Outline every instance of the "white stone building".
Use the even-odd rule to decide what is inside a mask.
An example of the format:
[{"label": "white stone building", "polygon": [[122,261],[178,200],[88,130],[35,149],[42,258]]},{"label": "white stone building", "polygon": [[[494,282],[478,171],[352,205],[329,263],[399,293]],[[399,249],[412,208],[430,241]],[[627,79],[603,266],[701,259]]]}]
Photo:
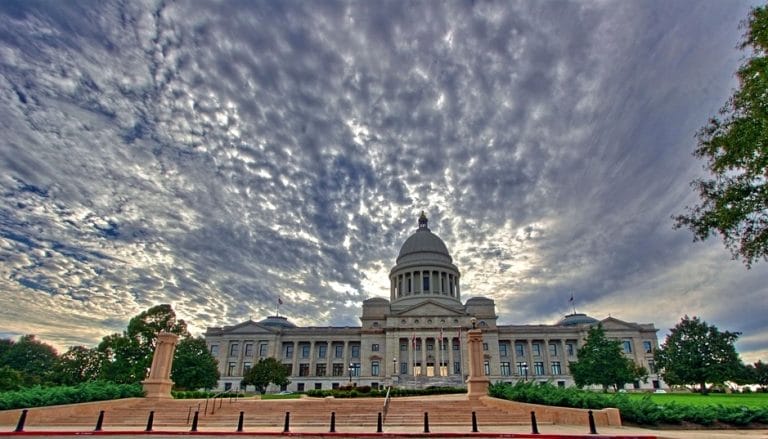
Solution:
[{"label": "white stone building", "polygon": [[[251,320],[232,326],[207,328],[205,338],[211,352],[219,361],[220,389],[239,388],[243,373],[261,358],[274,357],[283,362],[291,371],[289,390],[328,389],[346,385],[371,386],[393,385],[416,387],[439,385],[463,386],[468,370],[465,332],[474,325],[483,330],[486,374],[492,382],[526,380],[549,381],[562,386],[573,385],[567,363],[576,360],[576,351],[583,342],[590,327],[600,321],[584,314],[569,314],[553,325],[498,325],[494,300],[477,296],[461,302],[460,274],[444,242],[429,229],[426,216],[422,213],[417,230],[405,242],[390,273],[390,300],[374,298],[363,301],[360,327],[297,327],[284,316],[271,316],[257,322]],[[634,383],[635,388],[657,388],[661,385],[653,363],[653,351],[659,346],[653,323],[629,323],[610,317],[601,321],[608,337],[621,340],[626,355],[652,372],[648,382]]]}]

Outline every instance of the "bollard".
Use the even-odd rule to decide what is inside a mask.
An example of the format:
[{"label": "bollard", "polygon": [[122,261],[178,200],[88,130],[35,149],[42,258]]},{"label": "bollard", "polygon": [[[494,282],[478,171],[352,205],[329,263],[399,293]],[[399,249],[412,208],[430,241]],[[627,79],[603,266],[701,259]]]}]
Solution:
[{"label": "bollard", "polygon": [[24,426],[25,424],[28,411],[27,409],[23,409],[20,415],[15,432],[23,432],[24,430]]},{"label": "bollard", "polygon": [[100,410],[96,425],[94,431],[101,431],[103,426],[104,414],[105,414],[104,410]]},{"label": "bollard", "polygon": [[146,427],[145,431],[149,432],[152,431],[154,416],[154,411],[150,411],[148,418]]},{"label": "bollard", "polygon": [[592,410],[589,410],[588,413],[589,426],[590,430],[590,434],[597,434],[597,432],[594,418]]},{"label": "bollard", "polygon": [[531,411],[530,413],[531,417],[531,424],[532,434],[539,434],[536,418],[535,411]]},{"label": "bollard", "polygon": [[290,412],[286,412],[285,417],[283,433],[287,433],[291,430],[289,428]]},{"label": "bollard", "polygon": [[472,411],[472,431],[473,433],[477,433],[479,431],[478,428],[477,422],[476,413],[475,411]]},{"label": "bollard", "polygon": [[377,427],[377,433],[383,433],[383,429],[382,414],[381,412],[378,412]]},{"label": "bollard", "polygon": [[330,428],[329,432],[334,433],[336,432],[335,425],[335,412],[332,412],[331,415],[330,424]]},{"label": "bollard", "polygon": [[190,431],[194,432],[198,431],[198,425],[199,417],[199,413],[196,411],[193,418],[191,429]]},{"label": "bollard", "polygon": [[429,427],[428,412],[424,412],[424,433],[429,433],[430,431]]},{"label": "bollard", "polygon": [[239,432],[243,432],[244,416],[244,411],[240,411],[237,429],[236,431]]}]

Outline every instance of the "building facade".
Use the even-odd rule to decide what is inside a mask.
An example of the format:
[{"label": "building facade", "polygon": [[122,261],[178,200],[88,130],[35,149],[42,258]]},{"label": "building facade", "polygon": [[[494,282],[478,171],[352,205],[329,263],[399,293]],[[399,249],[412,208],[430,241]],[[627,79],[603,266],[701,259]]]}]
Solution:
[{"label": "building facade", "polygon": [[477,296],[461,302],[460,270],[455,266],[444,242],[429,230],[427,217],[422,212],[417,229],[403,244],[390,275],[390,299],[374,298],[363,301],[360,327],[298,327],[283,316],[271,316],[257,322],[250,320],[233,326],[209,327],[204,335],[210,351],[219,362],[220,389],[239,388],[244,373],[262,358],[273,357],[284,363],[290,372],[290,384],[283,390],[302,391],[313,389],[329,389],[347,385],[419,387],[441,385],[462,386],[468,373],[467,330],[474,326],[483,330],[484,372],[492,382],[525,380],[550,381],[564,387],[574,384],[568,367],[592,326],[601,323],[609,338],[621,340],[625,355],[651,372],[648,382],[633,383],[635,388],[657,388],[661,386],[653,361],[653,352],[658,347],[657,330],[652,323],[630,323],[611,317],[600,321],[584,314],[573,313],[550,325],[498,325],[494,300]]}]

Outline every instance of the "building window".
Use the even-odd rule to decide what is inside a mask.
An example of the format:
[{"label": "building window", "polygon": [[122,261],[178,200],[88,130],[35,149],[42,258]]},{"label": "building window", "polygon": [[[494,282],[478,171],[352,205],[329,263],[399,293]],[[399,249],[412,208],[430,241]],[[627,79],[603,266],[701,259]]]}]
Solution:
[{"label": "building window", "polygon": [[309,364],[305,363],[301,363],[299,366],[299,376],[309,376]]},{"label": "building window", "polygon": [[647,354],[653,353],[652,352],[652,342],[647,340],[646,339],[643,343],[644,352]]},{"label": "building window", "polygon": [[224,390],[227,391],[231,390],[232,386],[232,383],[230,382],[226,382],[224,386]]},{"label": "building window", "polygon": [[550,343],[549,346],[549,351],[551,356],[557,356],[557,345],[554,343]]},{"label": "building window", "polygon": [[461,369],[460,362],[454,362],[454,374],[459,374],[461,373]]},{"label": "building window", "polygon": [[434,350],[434,346],[432,342],[427,342],[427,351],[432,351]]},{"label": "building window", "polygon": [[545,373],[544,367],[544,363],[542,362],[534,362],[534,375],[544,375]]},{"label": "building window", "polygon": [[625,340],[622,342],[623,348],[623,352],[627,354],[632,353],[632,344],[631,340]]},{"label": "building window", "polygon": [[408,372],[407,368],[408,370],[407,362],[401,362],[400,365],[400,374],[406,375]]},{"label": "building window", "polygon": [[332,389],[336,390],[336,388],[337,390],[340,386],[338,382],[333,382],[332,385]]},{"label": "building window", "polygon": [[248,362],[244,362],[243,367],[243,374],[244,376],[248,374],[252,367],[252,363]]},{"label": "building window", "polygon": [[321,344],[319,345],[318,346],[318,358],[326,358],[327,352],[327,347],[325,344]]},{"label": "building window", "polygon": [[501,362],[500,367],[500,372],[502,376],[507,376],[511,375],[511,371],[510,364],[509,362]]},{"label": "building window", "polygon": [[567,354],[569,357],[573,357],[575,354],[575,348],[573,343],[566,343]]},{"label": "building window", "polygon": [[248,357],[252,357],[253,355],[253,344],[251,343],[246,343],[244,346],[244,356]]},{"label": "building window", "polygon": [[527,366],[525,368],[524,365],[526,363],[522,362],[517,362],[516,364],[517,374],[520,375],[524,375],[526,374]]},{"label": "building window", "polygon": [[648,360],[648,369],[649,373],[653,374],[657,373],[657,371],[654,360]]},{"label": "building window", "polygon": [[541,354],[541,347],[539,343],[533,343],[532,346],[532,352],[534,356],[540,356]]},{"label": "building window", "polygon": [[351,365],[350,369],[352,373],[351,375],[354,377],[356,377],[360,376],[360,369],[361,371],[360,363],[351,363]]},{"label": "building window", "polygon": [[260,343],[259,348],[259,356],[262,357],[266,357],[267,355],[268,344],[266,343]]},{"label": "building window", "polygon": [[306,344],[302,344],[304,345],[301,345],[301,358],[309,358],[310,354],[310,345]]},{"label": "building window", "polygon": [[227,376],[235,376],[236,364],[235,362],[229,362],[228,365]]},{"label": "building window", "polygon": [[415,351],[421,351],[421,339],[416,339],[415,342]]},{"label": "building window", "polygon": [[335,376],[343,376],[344,374],[344,367],[343,363],[335,363],[331,366],[333,367],[332,371],[332,375]]},{"label": "building window", "polygon": [[219,346],[217,345],[211,345],[210,348],[210,352],[213,357],[218,357],[219,350]]},{"label": "building window", "polygon": [[521,357],[525,355],[524,345],[520,343],[516,343],[515,345],[516,355],[519,357]]},{"label": "building window", "polygon": [[489,348],[488,343],[483,343],[483,351],[488,351]]},{"label": "building window", "polygon": [[337,344],[339,345],[335,345],[334,349],[335,351],[334,356],[335,354],[335,358],[342,358],[343,356],[343,345]]},{"label": "building window", "polygon": [[561,363],[556,361],[551,363],[551,370],[553,375],[561,375]]},{"label": "building window", "polygon": [[305,384],[303,383],[297,383],[297,390],[298,392],[302,392],[305,391]]},{"label": "building window", "polygon": [[500,356],[503,357],[507,357],[508,355],[508,344],[506,343],[501,343],[499,344],[499,348]]},{"label": "building window", "polygon": [[452,343],[452,348],[454,351],[458,351],[459,349],[460,343],[459,345],[459,340],[454,340]]},{"label": "building window", "polygon": [[316,376],[325,376],[326,374],[326,364],[316,364]]},{"label": "building window", "polygon": [[292,358],[293,356],[293,344],[285,344],[284,347],[284,358]]},{"label": "building window", "polygon": [[423,277],[423,290],[421,290],[425,293],[428,293],[430,290],[430,279],[428,274],[425,274]]},{"label": "building window", "polygon": [[485,360],[484,363],[484,372],[486,376],[489,376],[490,374],[490,364],[488,360]]},{"label": "building window", "polygon": [[238,355],[239,351],[239,344],[237,343],[230,343],[229,356],[231,357],[235,357]]},{"label": "building window", "polygon": [[322,383],[315,383],[314,385],[314,389],[317,390],[322,390]]},{"label": "building window", "polygon": [[351,345],[351,357],[354,358],[359,358],[360,356],[360,346],[358,345]]},{"label": "building window", "polygon": [[379,361],[372,361],[371,364],[371,375],[374,376],[379,376]]},{"label": "building window", "polygon": [[379,344],[372,344],[371,349],[372,352],[378,352],[379,350]]}]

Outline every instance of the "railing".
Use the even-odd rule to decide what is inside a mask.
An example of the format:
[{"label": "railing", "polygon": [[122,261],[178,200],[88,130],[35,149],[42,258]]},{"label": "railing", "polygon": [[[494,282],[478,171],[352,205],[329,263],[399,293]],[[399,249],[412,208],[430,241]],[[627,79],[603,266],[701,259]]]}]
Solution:
[{"label": "railing", "polygon": [[209,399],[212,400],[211,409],[210,414],[215,414],[216,406],[216,399],[219,398],[219,408],[221,408],[223,401],[224,397],[230,397],[230,405],[233,398],[239,398],[242,391],[244,395],[244,391],[240,390],[233,391],[229,390],[225,390],[227,391],[222,391],[216,394],[212,397],[206,398],[203,414],[208,414]]},{"label": "railing", "polygon": [[385,420],[387,415],[390,402],[391,398],[390,396],[390,392],[392,388],[393,387],[389,386],[386,394],[382,412],[383,414],[383,419]]}]

